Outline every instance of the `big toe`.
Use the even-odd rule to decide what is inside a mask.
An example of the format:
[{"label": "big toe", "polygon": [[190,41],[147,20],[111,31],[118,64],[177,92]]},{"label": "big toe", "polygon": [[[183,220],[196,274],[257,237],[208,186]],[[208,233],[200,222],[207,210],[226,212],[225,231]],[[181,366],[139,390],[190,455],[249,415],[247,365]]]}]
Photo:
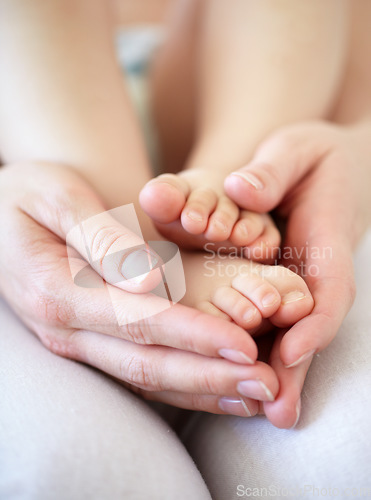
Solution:
[{"label": "big toe", "polygon": [[162,224],[166,224],[177,220],[180,216],[186,202],[187,197],[189,193],[189,188],[187,182],[176,175],[170,174],[163,174],[147,183],[141,191],[139,197],[140,204],[144,211],[155,221]]},{"label": "big toe", "polygon": [[313,298],[304,280],[297,274],[281,266],[262,266],[262,275],[277,289],[281,296],[281,305],[277,312],[270,317],[270,321],[277,327],[288,327],[294,324],[301,319],[306,316],[312,311],[314,304]]}]

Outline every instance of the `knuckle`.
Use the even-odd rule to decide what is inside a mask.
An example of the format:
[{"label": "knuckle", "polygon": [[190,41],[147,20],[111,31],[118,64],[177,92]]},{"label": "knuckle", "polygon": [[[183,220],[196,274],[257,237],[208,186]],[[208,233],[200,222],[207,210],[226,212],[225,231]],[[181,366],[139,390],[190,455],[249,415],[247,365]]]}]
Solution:
[{"label": "knuckle", "polygon": [[203,395],[191,393],[187,396],[189,397],[188,405],[187,405],[189,409],[196,410],[205,410],[205,396]]},{"label": "knuckle", "polygon": [[273,185],[281,186],[283,181],[282,173],[281,172],[277,167],[278,166],[269,163],[265,163],[264,166],[264,170],[269,176],[272,180]]},{"label": "knuckle", "polygon": [[138,356],[134,355],[123,359],[120,363],[119,372],[122,378],[126,381],[132,385],[148,390],[154,390],[154,386],[155,380],[153,370],[151,366]]},{"label": "knuckle", "polygon": [[137,322],[133,322],[135,323],[130,323],[126,325],[126,339],[134,343],[142,345],[152,345],[153,343],[149,336],[148,331],[146,331],[146,326]]},{"label": "knuckle", "polygon": [[49,290],[44,290],[39,292],[32,296],[31,305],[34,316],[43,323],[53,326],[63,326],[68,325],[71,323],[75,316],[71,303],[62,297],[57,295]]},{"label": "knuckle", "polygon": [[201,373],[198,379],[198,386],[199,392],[203,393],[204,394],[218,394],[219,390],[218,389],[218,385],[220,388],[220,385],[216,379],[214,374],[210,375],[210,372],[205,370],[206,371],[201,372]]},{"label": "knuckle", "polygon": [[100,228],[95,234],[92,238],[90,242],[90,251],[91,259],[95,262],[99,262],[102,267],[102,265],[104,260],[111,252],[113,245],[117,246],[117,248],[125,249],[129,246],[128,237],[129,235],[118,231],[118,228],[112,225],[113,226],[105,226]]}]

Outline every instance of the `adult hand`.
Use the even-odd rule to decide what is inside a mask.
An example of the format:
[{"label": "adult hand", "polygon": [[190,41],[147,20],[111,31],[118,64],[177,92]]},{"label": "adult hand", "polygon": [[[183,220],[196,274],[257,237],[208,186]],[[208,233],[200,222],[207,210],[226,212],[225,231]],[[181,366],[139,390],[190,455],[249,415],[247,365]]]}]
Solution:
[{"label": "adult hand", "polygon": [[274,134],[260,146],[253,160],[245,167],[235,172],[226,179],[225,188],[228,195],[243,208],[257,211],[266,212],[278,207],[278,212],[287,219],[286,235],[282,253],[282,263],[303,275],[315,300],[315,306],[311,314],[297,323],[283,335],[278,335],[271,353],[271,364],[280,380],[280,391],[275,401],[264,403],[264,411],[273,424],[279,427],[290,427],[298,420],[300,412],[300,395],[306,374],[314,354],[325,348],[335,336],[355,297],[355,288],[352,261],[352,251],[370,221],[369,192],[371,185],[371,172],[369,166],[371,156],[370,133],[370,124],[365,122],[353,127],[341,127],[321,122],[314,122],[285,128]]},{"label": "adult hand", "polygon": [[[259,384],[263,383],[270,390],[260,399],[268,399],[269,391],[275,396],[278,391],[278,381],[271,367],[259,362],[252,364],[257,358],[257,348],[252,338],[237,326],[178,304],[153,317],[119,326],[108,292],[118,284],[107,284],[102,288],[82,288],[74,284],[70,270],[65,237],[72,228],[94,215],[105,212],[105,207],[87,183],[68,167],[51,164],[20,164],[3,167],[0,171],[0,211],[2,223],[2,244],[0,248],[0,291],[25,324],[33,330],[48,349],[57,354],[89,364],[117,378],[145,397],[182,407],[220,413],[224,411],[242,415],[258,413],[258,402],[247,397],[244,401],[237,392],[237,382],[254,379]],[[114,249],[125,249],[125,255],[131,255],[131,248],[141,242],[139,238],[107,215],[88,231],[83,246],[78,236],[68,241],[84,257],[88,251],[91,261],[99,263],[91,273],[106,277],[105,258]],[[119,291],[121,295],[120,306],[123,317],[136,309],[143,312],[155,302],[164,300],[147,292],[157,284],[157,277],[151,270],[148,280],[124,282]],[[220,398],[228,396],[220,407]]]}]

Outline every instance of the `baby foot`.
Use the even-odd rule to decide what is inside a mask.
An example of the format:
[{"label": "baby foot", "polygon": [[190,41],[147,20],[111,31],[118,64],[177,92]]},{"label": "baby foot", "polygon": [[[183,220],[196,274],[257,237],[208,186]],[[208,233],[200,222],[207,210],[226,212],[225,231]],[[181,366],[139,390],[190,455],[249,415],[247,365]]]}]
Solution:
[{"label": "baby foot", "polygon": [[310,292],[305,282],[300,276],[281,266],[270,266],[252,262],[243,258],[233,258],[226,256],[216,256],[211,259],[206,254],[182,252],[182,257],[186,279],[186,294],[181,303],[196,308],[202,311],[234,322],[251,333],[257,333],[265,320],[269,318],[269,322],[276,327],[287,328],[312,312],[314,302]]},{"label": "baby foot", "polygon": [[169,174],[163,174],[147,183],[140,193],[140,202],[143,209],[154,221],[158,230],[167,238],[175,242],[184,248],[203,248],[207,242],[224,242],[226,247],[246,247],[246,256],[257,261],[270,262],[274,259],[280,243],[280,235],[270,216],[240,209],[234,202],[225,195],[223,190],[224,174],[210,169],[200,169],[192,168],[177,175]]}]

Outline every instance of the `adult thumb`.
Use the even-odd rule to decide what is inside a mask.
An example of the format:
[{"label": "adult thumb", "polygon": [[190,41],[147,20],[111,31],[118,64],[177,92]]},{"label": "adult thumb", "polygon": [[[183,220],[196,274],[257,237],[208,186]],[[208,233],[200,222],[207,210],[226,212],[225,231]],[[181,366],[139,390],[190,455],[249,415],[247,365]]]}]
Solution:
[{"label": "adult thumb", "polygon": [[224,188],[228,196],[242,208],[262,213],[267,212],[277,207],[291,189],[318,164],[322,157],[330,150],[333,139],[333,132],[325,123],[320,122],[287,127],[273,134],[260,145],[253,158],[247,165],[231,173],[225,180]]},{"label": "adult thumb", "polygon": [[31,195],[23,199],[21,208],[37,222],[65,241],[67,245],[71,270],[84,267],[81,257],[107,282],[126,291],[137,293],[147,293],[154,289],[162,280],[161,258],[148,245],[143,239],[137,216],[133,204],[126,205],[108,211],[100,198],[82,178],[74,172],[58,165],[29,165],[24,175],[32,176],[35,187]]},{"label": "adult thumb", "polygon": [[[161,269],[162,262],[159,256],[142,238],[139,224],[133,204],[129,204],[111,210],[92,215],[85,219],[80,221],[70,229],[66,235],[66,240],[71,270],[75,266],[76,253],[72,249],[78,252],[105,281],[126,291],[137,293],[147,293],[154,289],[162,280]],[[84,273],[79,272],[79,278],[81,283],[75,279],[75,283],[84,285]]]}]

